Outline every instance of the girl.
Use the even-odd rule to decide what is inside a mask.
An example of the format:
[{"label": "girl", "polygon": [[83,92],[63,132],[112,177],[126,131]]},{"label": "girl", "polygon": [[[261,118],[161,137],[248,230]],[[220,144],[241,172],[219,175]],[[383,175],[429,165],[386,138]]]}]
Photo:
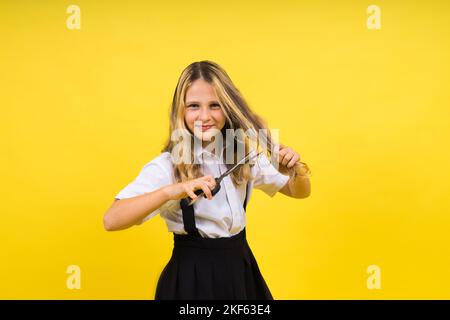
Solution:
[{"label": "girl", "polygon": [[[300,159],[299,154],[290,148],[280,144],[275,144],[265,124],[259,116],[253,113],[225,71],[216,63],[209,61],[191,63],[181,74],[173,98],[170,114],[170,137],[161,154],[146,164],[136,178],[115,196],[115,201],[104,215],[104,226],[107,231],[119,230],[140,224],[159,213],[166,223],[169,231],[174,233],[174,246],[170,260],[162,272],[157,284],[155,299],[274,299],[262,275],[246,239],[246,206],[254,187],[273,197],[278,191],[292,198],[304,198],[310,195],[309,169]],[[264,153],[258,153],[255,161],[241,164],[221,181],[219,191],[213,195],[217,178],[242,159],[235,150],[244,150],[247,154],[251,149],[251,132],[263,132],[261,141],[265,142],[264,152],[270,155],[277,154],[279,172]],[[222,149],[218,143],[212,150],[213,141],[222,141],[232,129],[240,129],[241,139],[229,138]],[[182,199],[188,197],[194,204],[184,205]],[[225,154],[231,155],[232,161],[224,161]]]}]

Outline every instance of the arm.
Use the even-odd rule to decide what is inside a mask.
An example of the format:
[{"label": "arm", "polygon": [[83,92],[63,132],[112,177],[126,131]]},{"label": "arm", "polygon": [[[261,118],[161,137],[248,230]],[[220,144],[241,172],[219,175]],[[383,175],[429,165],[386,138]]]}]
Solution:
[{"label": "arm", "polygon": [[114,201],[111,206],[104,215],[103,222],[105,230],[110,231],[123,230],[135,225],[141,224],[143,219],[150,213],[154,211],[170,200],[178,200],[190,195],[193,199],[197,197],[193,192],[198,189],[202,189],[207,197],[210,199],[212,198],[211,191],[215,186],[215,179],[211,176],[205,176],[200,178],[165,186],[152,192],[145,193],[134,197]]},{"label": "arm", "polygon": [[104,215],[103,222],[105,230],[110,231],[114,231],[126,229],[134,225],[141,224],[142,220],[147,216],[149,212],[152,212],[160,207],[170,199],[166,187],[164,187],[157,190],[127,199],[115,200],[111,206]]}]

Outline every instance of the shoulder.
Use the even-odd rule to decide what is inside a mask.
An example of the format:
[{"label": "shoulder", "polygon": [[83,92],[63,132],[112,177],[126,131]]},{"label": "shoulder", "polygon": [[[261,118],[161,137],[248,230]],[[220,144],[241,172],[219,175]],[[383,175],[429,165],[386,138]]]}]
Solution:
[{"label": "shoulder", "polygon": [[268,157],[264,153],[260,153],[256,158],[254,161],[254,165],[252,167],[251,165],[252,173],[254,175],[274,174],[274,170],[272,169],[275,169],[272,163]]},{"label": "shoulder", "polygon": [[171,156],[170,152],[162,152],[161,154],[155,157],[151,160],[145,164],[145,166],[154,165],[160,166],[164,168],[172,168],[172,163]]},{"label": "shoulder", "polygon": [[144,165],[142,169],[143,171],[147,171],[151,170],[154,171],[155,169],[161,172],[163,172],[170,178],[172,177],[173,173],[173,166],[170,152],[162,152],[162,153],[155,157]]},{"label": "shoulder", "polygon": [[264,154],[258,156],[254,166],[252,174],[253,178],[253,187],[263,190],[267,194],[272,197],[286,184],[289,179],[289,176],[286,176],[280,173],[277,168],[273,164],[269,158]]},{"label": "shoulder", "polygon": [[173,176],[173,171],[171,163],[170,153],[162,153],[154,158],[143,166],[136,178],[117,194],[115,198],[120,199],[133,197],[145,193],[151,192],[174,181]]}]

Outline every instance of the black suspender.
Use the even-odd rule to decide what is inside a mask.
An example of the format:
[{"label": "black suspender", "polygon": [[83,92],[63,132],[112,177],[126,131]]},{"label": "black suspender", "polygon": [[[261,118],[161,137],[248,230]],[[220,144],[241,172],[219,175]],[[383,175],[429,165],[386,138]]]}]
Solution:
[{"label": "black suspender", "polygon": [[247,181],[246,188],[246,194],[244,202],[244,211],[246,211],[246,209],[248,198],[248,192],[249,184]]},{"label": "black suspender", "polygon": [[[189,235],[197,236],[201,236],[200,235],[197,228],[196,229],[195,218],[194,205],[188,205],[189,200],[186,200],[190,198],[185,198],[180,201],[180,206],[182,210],[183,221],[185,230]],[[249,183],[247,183],[246,188],[246,194],[243,207],[246,212],[246,208],[248,199],[248,193]]]}]

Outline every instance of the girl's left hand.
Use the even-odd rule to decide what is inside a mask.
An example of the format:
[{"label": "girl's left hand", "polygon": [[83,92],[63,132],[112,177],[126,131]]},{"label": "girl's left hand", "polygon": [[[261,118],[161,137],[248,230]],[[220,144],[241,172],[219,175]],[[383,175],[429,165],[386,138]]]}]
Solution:
[{"label": "girl's left hand", "polygon": [[279,166],[278,171],[283,174],[287,175],[294,170],[296,165],[300,160],[300,156],[296,151],[291,148],[281,144],[279,144],[279,149],[278,156]]}]

